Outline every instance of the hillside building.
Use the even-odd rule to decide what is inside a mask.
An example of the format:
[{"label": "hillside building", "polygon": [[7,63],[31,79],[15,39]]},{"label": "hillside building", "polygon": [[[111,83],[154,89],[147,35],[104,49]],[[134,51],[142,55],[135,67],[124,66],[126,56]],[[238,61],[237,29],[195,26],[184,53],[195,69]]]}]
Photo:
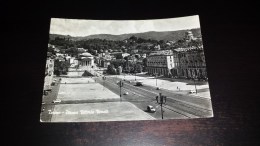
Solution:
[{"label": "hillside building", "polygon": [[185,34],[185,39],[186,41],[190,41],[194,39],[194,37],[192,31],[186,31]]}]

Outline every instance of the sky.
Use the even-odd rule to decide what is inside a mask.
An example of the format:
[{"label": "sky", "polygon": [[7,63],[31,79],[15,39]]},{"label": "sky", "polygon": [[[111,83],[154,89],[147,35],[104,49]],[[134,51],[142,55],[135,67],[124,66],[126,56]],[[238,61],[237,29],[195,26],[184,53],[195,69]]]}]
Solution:
[{"label": "sky", "polygon": [[161,19],[139,20],[95,20],[71,19],[53,18],[51,19],[50,30],[50,34],[57,34],[75,36],[86,36],[96,34],[112,34],[116,35],[130,33],[138,33],[152,31],[172,31],[179,30],[196,28],[200,28],[199,18],[198,14],[193,16],[182,17],[174,18]]}]

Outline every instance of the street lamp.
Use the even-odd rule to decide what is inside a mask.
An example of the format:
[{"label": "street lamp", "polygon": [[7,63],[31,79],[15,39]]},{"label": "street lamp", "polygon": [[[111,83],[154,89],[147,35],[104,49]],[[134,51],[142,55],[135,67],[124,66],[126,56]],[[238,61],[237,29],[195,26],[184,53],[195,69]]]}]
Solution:
[{"label": "street lamp", "polygon": [[163,95],[161,94],[163,93],[159,93],[159,96],[156,96],[156,100],[159,105],[160,103],[161,108],[161,112],[162,118],[163,120],[163,112],[164,112],[162,108],[162,104],[165,104],[166,103],[166,99],[167,97]]},{"label": "street lamp", "polygon": [[196,95],[197,93],[197,89],[195,79],[196,81],[196,76],[193,77],[195,87]]},{"label": "street lamp", "polygon": [[123,81],[121,79],[118,83],[117,81],[117,84],[120,88],[120,103],[122,101],[121,96],[121,89],[123,86]]},{"label": "street lamp", "polygon": [[155,74],[156,82],[156,88],[157,86],[157,77],[158,73],[153,73]]},{"label": "street lamp", "polygon": [[136,72],[137,74],[136,70],[134,71],[135,77],[135,82],[136,80]]},{"label": "street lamp", "polygon": [[103,79],[103,91],[104,89],[104,85],[106,78],[104,75],[102,79]]}]

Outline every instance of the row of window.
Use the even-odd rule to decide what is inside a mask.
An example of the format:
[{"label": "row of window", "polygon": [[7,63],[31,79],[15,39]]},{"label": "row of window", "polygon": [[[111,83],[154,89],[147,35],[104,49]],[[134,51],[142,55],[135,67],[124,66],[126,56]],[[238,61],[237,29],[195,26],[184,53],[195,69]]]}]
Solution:
[{"label": "row of window", "polygon": [[148,62],[148,64],[166,64],[166,62]]},{"label": "row of window", "polygon": [[167,73],[167,69],[159,68],[152,68],[148,69],[148,72],[151,73],[166,74]]}]

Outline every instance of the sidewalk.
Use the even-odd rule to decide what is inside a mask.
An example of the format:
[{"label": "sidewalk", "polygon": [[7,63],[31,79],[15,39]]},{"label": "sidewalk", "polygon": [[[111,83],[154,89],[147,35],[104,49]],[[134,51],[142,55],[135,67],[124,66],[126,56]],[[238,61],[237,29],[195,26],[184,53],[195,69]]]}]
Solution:
[{"label": "sidewalk", "polygon": [[[194,85],[186,85],[188,84],[184,82],[176,81],[174,82],[161,79],[157,79],[157,87],[161,87],[160,88],[176,92],[177,94],[178,92],[182,94],[182,93],[187,94],[188,91],[196,89]],[[118,76],[113,76],[115,77],[131,81],[135,81],[135,77],[137,81],[142,81],[144,85],[146,85],[156,87],[156,80],[154,77],[146,76],[148,77],[143,77],[132,75],[116,75]],[[200,92],[195,96],[198,96],[204,98],[211,98],[210,96],[210,92],[208,91],[206,92]],[[209,89],[209,85],[207,84],[205,85],[196,85],[196,87],[198,90],[203,89]],[[193,95],[195,94],[191,94],[189,95]]]},{"label": "sidewalk", "polygon": [[202,98],[211,99],[210,92],[209,91],[207,92],[198,92],[197,94],[195,93],[189,95],[197,97],[199,98]]},{"label": "sidewalk", "polygon": [[46,104],[42,104],[41,108],[42,108],[46,109],[40,113],[40,121],[47,122],[49,122],[51,120],[51,116],[53,115],[48,114],[48,110],[52,110],[54,109],[54,105],[53,105],[49,103],[53,103],[51,102],[56,99],[59,91],[60,83],[59,78],[57,78],[53,77],[58,81],[56,81],[54,86],[52,86],[52,91],[47,94],[49,95],[43,95],[42,98],[42,102]]}]

